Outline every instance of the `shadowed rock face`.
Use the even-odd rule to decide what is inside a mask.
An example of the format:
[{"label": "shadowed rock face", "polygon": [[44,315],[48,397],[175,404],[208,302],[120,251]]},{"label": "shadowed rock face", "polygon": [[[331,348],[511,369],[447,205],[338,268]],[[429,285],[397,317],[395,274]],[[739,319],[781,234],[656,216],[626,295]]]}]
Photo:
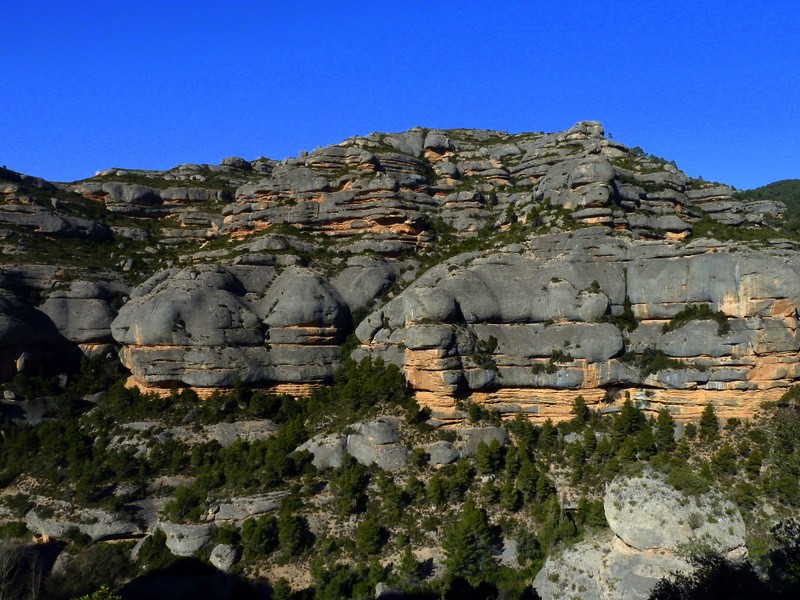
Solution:
[{"label": "shadowed rock face", "polygon": [[[694,417],[708,399],[726,398],[725,416],[748,412],[761,400],[770,398],[798,379],[797,305],[800,300],[797,253],[780,251],[769,254],[703,240],[687,244],[648,242],[609,236],[607,231],[598,228],[536,238],[525,244],[486,255],[463,255],[430,270],[395,299],[367,317],[356,329],[362,344],[358,354],[379,356],[404,368],[419,400],[437,410],[441,418],[456,418],[453,397],[466,394],[508,412],[522,411],[543,417],[568,415],[569,401],[551,407],[557,393],[583,394],[589,402],[597,402],[608,392],[648,387],[641,399],[657,407],[668,405],[681,417]],[[665,333],[663,327],[682,310],[701,303],[724,313],[725,327],[713,320],[695,320]],[[652,373],[632,357],[653,350],[672,360],[666,367]],[[625,310],[626,297],[639,326],[631,332],[621,330],[612,321]]]}]

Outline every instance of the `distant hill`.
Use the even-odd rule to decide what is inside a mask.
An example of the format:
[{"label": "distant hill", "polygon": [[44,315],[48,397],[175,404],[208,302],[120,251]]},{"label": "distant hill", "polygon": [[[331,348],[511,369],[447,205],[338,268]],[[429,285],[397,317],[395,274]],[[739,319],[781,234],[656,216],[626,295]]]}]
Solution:
[{"label": "distant hill", "polygon": [[745,201],[770,200],[783,202],[787,207],[784,228],[794,232],[800,231],[800,179],[788,179],[778,181],[756,188],[739,192],[734,196],[739,199]]}]

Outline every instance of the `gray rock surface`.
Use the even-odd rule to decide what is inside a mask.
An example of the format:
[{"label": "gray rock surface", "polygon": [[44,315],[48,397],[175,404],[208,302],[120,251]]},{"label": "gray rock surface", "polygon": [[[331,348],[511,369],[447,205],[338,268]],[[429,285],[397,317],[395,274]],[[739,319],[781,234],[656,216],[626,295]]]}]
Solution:
[{"label": "gray rock surface", "polygon": [[664,549],[676,552],[693,542],[701,541],[720,552],[728,552],[745,547],[745,529],[744,522],[736,506],[719,495],[711,492],[690,498],[668,485],[661,477],[649,473],[635,478],[617,478],[607,488],[604,500],[605,514],[611,528],[624,543],[638,550]]},{"label": "gray rock surface", "polygon": [[533,583],[543,599],[580,598],[584,600],[609,600],[613,599],[640,600],[647,598],[658,581],[675,573],[689,573],[693,568],[686,557],[690,544],[707,545],[732,557],[745,555],[745,530],[742,518],[735,506],[715,492],[689,498],[667,484],[662,476],[650,471],[635,477],[618,477],[608,486],[604,499],[604,509],[611,531],[574,545],[560,553],[550,555]]},{"label": "gray rock surface", "polygon": [[308,269],[290,267],[273,279],[272,267],[231,267],[207,266],[167,272],[134,290],[131,301],[122,308],[111,326],[114,339],[123,344],[122,360],[142,383],[159,386],[177,382],[199,387],[230,386],[237,375],[244,383],[295,382],[319,381],[330,378],[338,362],[341,329],[350,320],[347,306],[330,283]]},{"label": "gray rock surface", "polygon": [[461,458],[461,452],[453,446],[453,444],[447,441],[439,441],[425,446],[424,449],[429,455],[429,463],[433,466],[450,464]]},{"label": "gray rock surface", "polygon": [[213,529],[213,525],[209,523],[197,524],[178,524],[161,521],[158,524],[158,528],[163,531],[166,536],[166,544],[169,550],[176,556],[183,557],[192,556],[208,543]]},{"label": "gray rock surface", "polygon": [[230,498],[229,501],[221,503],[214,513],[214,519],[216,522],[223,521],[229,521],[240,522],[252,517],[276,510],[280,505],[281,500],[289,495],[289,491],[278,491],[269,493],[251,496],[243,496]]},{"label": "gray rock surface", "polygon": [[468,427],[466,428],[461,428],[457,431],[460,441],[459,443],[462,456],[471,456],[476,453],[480,444],[489,444],[495,440],[503,447],[507,441],[507,434],[505,429],[501,427]]},{"label": "gray rock surface", "polygon": [[678,556],[649,554],[633,551],[612,535],[604,534],[565,549],[561,554],[549,557],[534,581],[534,586],[543,600],[645,600],[658,581],[675,573],[685,573],[691,571],[691,566],[685,559]]},{"label": "gray rock surface", "polygon": [[118,313],[111,303],[111,293],[107,286],[91,282],[74,282],[68,290],[51,294],[39,309],[51,319],[55,326],[64,337],[78,344],[112,342],[111,323]]},{"label": "gray rock surface", "polygon": [[296,451],[309,451],[313,456],[312,464],[318,468],[337,468],[341,466],[347,453],[347,448],[346,437],[336,434],[328,435],[320,434],[315,436],[298,447]]},{"label": "gray rock surface", "polygon": [[50,538],[63,538],[70,529],[75,529],[89,536],[95,541],[121,537],[129,537],[143,534],[143,528],[138,524],[103,509],[82,508],[76,511],[65,503],[56,503],[56,514],[51,517],[40,517],[35,508],[31,509],[25,516],[26,525],[30,531],[47,534]]},{"label": "gray rock surface", "polygon": [[381,417],[370,422],[353,424],[353,428],[356,433],[347,436],[346,441],[347,452],[360,463],[367,465],[376,464],[385,470],[394,471],[403,469],[407,466],[408,456],[408,451],[406,447],[398,443],[400,438],[397,429],[398,423],[395,418]]},{"label": "gray rock surface", "polygon": [[212,550],[209,557],[209,560],[212,565],[221,571],[228,572],[231,568],[238,560],[238,553],[235,546],[227,544],[217,544]]}]

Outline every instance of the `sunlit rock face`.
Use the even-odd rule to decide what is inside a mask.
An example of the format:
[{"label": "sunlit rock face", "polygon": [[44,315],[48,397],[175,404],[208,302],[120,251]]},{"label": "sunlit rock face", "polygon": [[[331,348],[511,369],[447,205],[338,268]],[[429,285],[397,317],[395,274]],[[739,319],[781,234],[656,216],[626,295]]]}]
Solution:
[{"label": "sunlit rock face", "polygon": [[[696,417],[708,401],[718,404],[722,416],[748,416],[761,401],[776,398],[798,378],[797,306],[800,295],[797,254],[792,251],[759,252],[703,239],[690,243],[650,242],[611,236],[605,228],[587,228],[570,233],[542,236],[493,253],[462,255],[431,269],[396,298],[367,317],[356,330],[361,342],[360,355],[379,356],[404,368],[418,399],[444,419],[458,418],[454,399],[466,396],[507,413],[520,412],[539,417],[568,418],[572,399],[578,394],[599,407],[605,402],[633,397],[647,408],[669,407],[680,420]],[[716,317],[690,320],[681,326],[667,326],[683,310],[705,304]],[[635,329],[619,327],[626,306]],[[648,366],[647,355],[663,361]]]}]

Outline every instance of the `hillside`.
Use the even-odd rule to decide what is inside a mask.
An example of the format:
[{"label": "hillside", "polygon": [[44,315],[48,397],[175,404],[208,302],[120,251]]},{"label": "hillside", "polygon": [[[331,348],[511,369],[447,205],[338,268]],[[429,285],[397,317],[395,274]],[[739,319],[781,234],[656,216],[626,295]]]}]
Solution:
[{"label": "hillside", "polygon": [[[69,598],[109,584],[126,598],[176,596],[173,578],[219,597],[263,597],[263,577],[277,597],[371,597],[378,582],[401,588],[411,597],[530,597],[534,585],[543,597],[645,598],[661,576],[692,571],[691,553],[702,543],[731,561],[748,554],[761,568],[774,563],[800,500],[800,455],[795,447],[800,350],[797,335],[800,270],[797,180],[784,181],[746,192],[688,177],[669,161],[609,140],[598,122],[581,122],[567,130],[548,134],[415,128],[403,133],[372,133],[283,160],[227,158],[218,165],[185,164],[163,171],[110,168],[84,180],[59,184],[0,168],[0,379],[3,383],[0,517],[12,568],[3,581],[20,590],[43,571],[45,597]],[[29,546],[18,543],[35,532],[62,542]],[[660,499],[658,506],[635,512],[644,497]],[[658,534],[672,518],[673,538]]]}]

